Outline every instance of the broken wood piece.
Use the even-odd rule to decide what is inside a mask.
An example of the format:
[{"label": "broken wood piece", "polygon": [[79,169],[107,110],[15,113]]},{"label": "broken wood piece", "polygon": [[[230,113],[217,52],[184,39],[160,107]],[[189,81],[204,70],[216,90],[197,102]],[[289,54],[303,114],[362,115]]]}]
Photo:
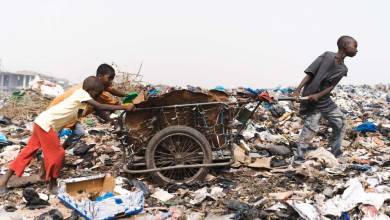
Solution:
[{"label": "broken wood piece", "polygon": [[44,182],[45,181],[41,179],[40,176],[35,174],[36,175],[18,177],[14,175],[11,177],[7,184],[7,187],[11,188],[15,188],[24,187],[30,185]]},{"label": "broken wood piece", "polygon": [[293,191],[288,191],[286,192],[270,193],[269,195],[272,199],[281,200],[285,200],[292,196],[294,194]]},{"label": "broken wood piece", "polygon": [[255,162],[249,164],[248,166],[254,168],[262,168],[271,169],[271,161],[272,157],[267,157],[269,158],[257,158],[255,161]]}]

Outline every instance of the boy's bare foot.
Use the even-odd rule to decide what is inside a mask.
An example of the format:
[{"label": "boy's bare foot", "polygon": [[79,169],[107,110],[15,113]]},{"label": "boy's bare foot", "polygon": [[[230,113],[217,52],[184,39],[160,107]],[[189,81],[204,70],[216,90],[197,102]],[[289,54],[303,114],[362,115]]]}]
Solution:
[{"label": "boy's bare foot", "polygon": [[3,176],[0,180],[0,195],[6,193],[7,191],[6,182],[2,179],[4,179]]},{"label": "boy's bare foot", "polygon": [[0,177],[0,194],[3,194],[7,192],[7,185],[8,181],[13,174],[14,174],[14,171],[10,170],[8,170],[4,175]]},{"label": "boy's bare foot", "polygon": [[41,180],[45,180],[46,173],[45,170],[44,162],[42,159],[41,164],[41,169],[39,173],[40,177]]},{"label": "boy's bare foot", "polygon": [[51,179],[48,184],[47,187],[48,192],[51,194],[52,194],[56,195],[58,192],[57,180],[55,179]]}]

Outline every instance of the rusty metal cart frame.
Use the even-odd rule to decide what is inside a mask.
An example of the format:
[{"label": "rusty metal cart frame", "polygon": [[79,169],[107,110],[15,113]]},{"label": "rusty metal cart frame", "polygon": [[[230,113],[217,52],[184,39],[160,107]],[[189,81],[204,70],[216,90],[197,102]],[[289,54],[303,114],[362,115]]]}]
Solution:
[{"label": "rusty metal cart frame", "polygon": [[[184,104],[156,107],[136,109],[136,111],[152,111],[156,117],[153,122],[155,124],[159,121],[168,122],[161,119],[166,112],[174,112],[176,116],[186,111],[187,117],[190,113],[195,119],[191,121],[192,125],[170,124],[165,124],[162,128],[152,132],[151,137],[147,138],[147,143],[141,147],[134,145],[128,135],[130,131],[126,131],[123,124],[124,114],[121,115],[121,122],[120,124],[122,136],[120,140],[122,144],[124,152],[123,161],[123,172],[133,174],[150,173],[153,179],[160,184],[166,184],[172,182],[192,182],[204,178],[208,173],[208,168],[213,167],[223,167],[231,165],[234,161],[234,157],[232,147],[234,142],[237,142],[249,119],[251,119],[262,102],[273,102],[268,95],[259,98],[256,105],[251,111],[247,111],[245,117],[240,120],[241,126],[236,133],[232,133],[234,119],[241,113],[242,105],[233,104],[222,102],[215,102]],[[145,149],[144,156],[146,169],[132,169],[128,167],[134,165],[134,157]],[[208,109],[219,110],[214,124],[207,123],[206,114]],[[184,149],[184,143],[193,145],[184,152],[180,152],[176,149]],[[293,97],[285,97],[278,100],[290,101],[295,100]],[[166,166],[158,166],[157,162],[161,165],[168,165]],[[224,162],[212,162],[219,160]],[[138,148],[138,152],[136,152],[135,148]],[[194,161],[194,165],[189,163]]]}]

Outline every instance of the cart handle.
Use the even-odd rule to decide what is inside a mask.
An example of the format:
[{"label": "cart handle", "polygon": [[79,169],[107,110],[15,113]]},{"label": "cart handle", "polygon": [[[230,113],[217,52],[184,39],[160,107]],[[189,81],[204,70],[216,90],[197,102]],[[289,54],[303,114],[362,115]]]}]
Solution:
[{"label": "cart handle", "polygon": [[280,101],[295,101],[299,102],[301,101],[308,100],[308,97],[294,97],[290,96],[278,97],[269,96],[271,95],[266,91],[264,91],[257,95],[258,100],[263,102],[274,103]]},{"label": "cart handle", "polygon": [[184,107],[191,107],[200,106],[217,105],[222,105],[227,106],[230,104],[227,102],[202,102],[204,103],[199,103],[181,104],[171,105],[165,106],[153,107],[139,108],[135,108],[134,111],[152,110],[159,109],[177,108]]},{"label": "cart handle", "polygon": [[233,138],[234,142],[238,140],[238,138],[246,127],[246,125],[249,119],[251,119],[256,111],[258,109],[262,102],[267,102],[272,104],[278,101],[299,101],[308,100],[308,97],[280,97],[275,100],[275,98],[270,96],[268,92],[264,91],[257,96],[258,98],[257,104],[256,104],[255,108],[251,111],[250,115],[246,121],[244,122],[242,127],[240,127],[236,134]]},{"label": "cart handle", "polygon": [[286,96],[284,97],[278,97],[277,96],[276,101],[296,101],[298,102],[308,100],[308,99],[307,95],[306,97],[296,97]]}]

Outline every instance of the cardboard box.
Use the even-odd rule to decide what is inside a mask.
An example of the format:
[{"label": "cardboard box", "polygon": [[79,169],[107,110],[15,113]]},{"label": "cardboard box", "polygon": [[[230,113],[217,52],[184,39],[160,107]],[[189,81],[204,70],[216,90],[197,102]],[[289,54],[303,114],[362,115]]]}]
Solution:
[{"label": "cardboard box", "polygon": [[115,178],[109,175],[102,175],[76,178],[59,181],[59,192],[58,197],[65,205],[77,211],[80,215],[89,220],[112,219],[118,217],[134,215],[142,212],[144,204],[144,197],[142,191],[131,192],[115,185]]}]

